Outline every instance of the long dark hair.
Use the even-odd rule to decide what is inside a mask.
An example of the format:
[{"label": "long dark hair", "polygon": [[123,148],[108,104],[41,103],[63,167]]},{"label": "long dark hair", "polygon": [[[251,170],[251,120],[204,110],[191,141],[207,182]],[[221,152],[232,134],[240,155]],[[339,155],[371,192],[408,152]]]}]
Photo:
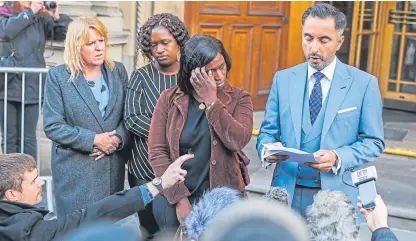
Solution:
[{"label": "long dark hair", "polygon": [[219,40],[210,36],[204,35],[196,35],[188,40],[185,44],[181,50],[180,65],[180,69],[178,75],[177,84],[182,91],[187,94],[191,94],[194,90],[192,84],[190,83],[191,71],[198,67],[203,67],[207,65],[220,53],[224,58],[227,69],[227,77],[231,68],[231,60],[224,47],[222,42]]}]

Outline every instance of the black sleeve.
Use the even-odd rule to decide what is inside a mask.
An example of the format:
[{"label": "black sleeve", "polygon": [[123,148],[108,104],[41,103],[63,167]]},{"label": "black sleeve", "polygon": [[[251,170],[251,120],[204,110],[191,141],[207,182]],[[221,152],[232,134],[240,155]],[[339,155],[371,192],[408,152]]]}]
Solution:
[{"label": "black sleeve", "polygon": [[47,15],[44,16],[45,28],[45,34],[46,39],[52,40],[65,40],[68,27],[69,23],[73,20],[71,18],[64,14],[60,14],[60,16],[59,20],[55,21],[51,16]]},{"label": "black sleeve", "polygon": [[52,220],[42,220],[37,222],[33,227],[30,233],[30,241],[40,240],[47,241],[60,237],[71,231],[84,225],[99,220],[107,220],[116,222],[137,212],[144,209],[144,205],[143,200],[139,186],[126,190],[122,191],[101,200],[88,206],[84,209],[75,211],[72,213],[64,217]]},{"label": "black sleeve", "polygon": [[372,236],[371,241],[398,241],[398,240],[394,233],[388,228],[380,228],[376,230],[372,233]]}]

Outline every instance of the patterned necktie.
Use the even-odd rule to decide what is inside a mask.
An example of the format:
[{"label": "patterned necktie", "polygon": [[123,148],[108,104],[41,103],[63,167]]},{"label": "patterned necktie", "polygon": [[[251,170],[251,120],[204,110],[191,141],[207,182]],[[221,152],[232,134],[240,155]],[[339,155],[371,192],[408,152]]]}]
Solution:
[{"label": "patterned necktie", "polygon": [[312,92],[309,99],[309,104],[310,114],[311,124],[313,125],[322,107],[322,92],[321,81],[324,76],[325,78],[325,75],[320,72],[316,72],[312,75],[315,77],[315,83],[313,87]]}]

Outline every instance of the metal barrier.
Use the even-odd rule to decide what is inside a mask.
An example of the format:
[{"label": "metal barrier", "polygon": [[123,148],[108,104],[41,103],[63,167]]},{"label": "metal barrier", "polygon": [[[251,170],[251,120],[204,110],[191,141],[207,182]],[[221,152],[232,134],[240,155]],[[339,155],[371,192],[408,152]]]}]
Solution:
[{"label": "metal barrier", "polygon": [[[20,137],[21,153],[25,152],[24,151],[24,131],[25,109],[25,96],[26,74],[29,73],[39,74],[38,83],[40,87],[38,95],[38,115],[40,119],[41,114],[42,102],[41,97],[42,99],[42,74],[47,73],[49,69],[45,68],[35,68],[13,67],[0,67],[0,73],[4,73],[4,111],[3,116],[4,120],[3,131],[3,153],[7,153],[7,117],[8,113],[7,109],[8,97],[8,73],[18,74],[22,74],[21,110],[21,122]],[[41,176],[41,179],[46,181],[47,195],[48,209],[52,212],[54,211],[52,189],[52,177],[48,176]],[[38,130],[36,136],[36,154],[37,168],[39,172],[41,167],[40,154],[40,123],[38,119],[37,128]]]}]

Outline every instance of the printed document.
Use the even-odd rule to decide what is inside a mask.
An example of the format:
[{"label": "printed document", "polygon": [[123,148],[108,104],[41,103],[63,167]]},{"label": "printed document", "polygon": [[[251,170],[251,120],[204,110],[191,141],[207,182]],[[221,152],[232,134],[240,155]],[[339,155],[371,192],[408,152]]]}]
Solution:
[{"label": "printed document", "polygon": [[311,153],[305,152],[297,149],[278,146],[271,144],[264,144],[263,147],[262,155],[261,159],[263,164],[263,168],[265,168],[272,164],[266,161],[265,158],[266,158],[273,155],[286,155],[290,158],[286,161],[293,162],[302,163],[302,164],[306,162],[315,163],[319,163],[319,162],[315,160],[314,155]]}]

